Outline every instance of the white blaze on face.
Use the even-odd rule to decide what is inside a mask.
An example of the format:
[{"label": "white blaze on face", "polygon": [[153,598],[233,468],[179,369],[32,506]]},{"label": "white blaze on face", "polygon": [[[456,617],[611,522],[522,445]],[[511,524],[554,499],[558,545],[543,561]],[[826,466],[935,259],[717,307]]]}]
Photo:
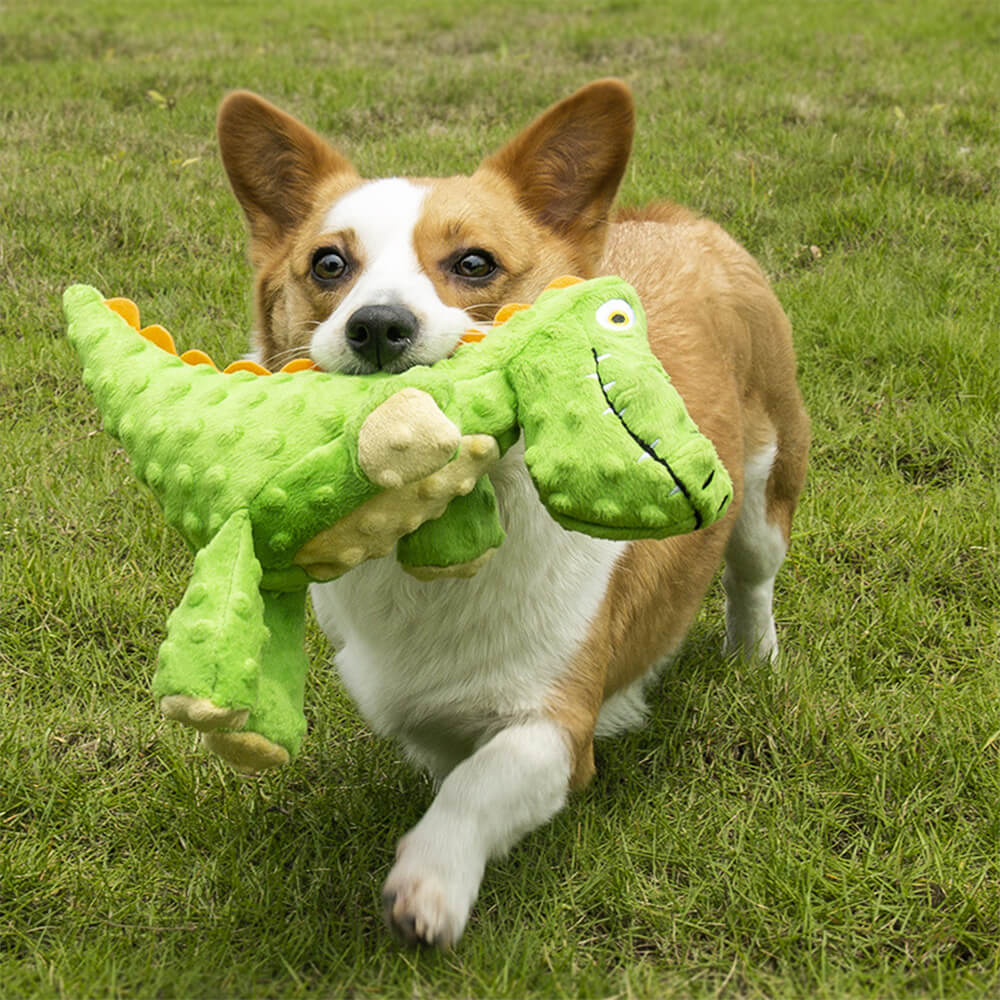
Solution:
[{"label": "white blaze on face", "polygon": [[331,315],[316,328],[311,341],[311,357],[324,369],[330,371],[357,371],[362,370],[346,339],[346,323],[358,309],[370,305],[395,305],[411,310],[418,322],[418,335],[400,359],[404,367],[419,364],[431,364],[447,356],[471,322],[463,310],[445,305],[440,299],[431,280],[421,268],[414,246],[414,232],[429,188],[404,179],[392,178],[369,182],[354,189],[334,204],[324,222],[324,230],[332,233],[352,230],[361,249],[361,259],[354,263],[362,271],[347,295]]}]

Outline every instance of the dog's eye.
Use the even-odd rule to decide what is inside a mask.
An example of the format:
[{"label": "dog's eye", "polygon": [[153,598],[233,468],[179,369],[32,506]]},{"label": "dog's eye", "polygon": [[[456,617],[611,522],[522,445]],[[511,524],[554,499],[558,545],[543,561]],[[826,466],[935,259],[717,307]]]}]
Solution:
[{"label": "dog's eye", "polygon": [[312,275],[321,282],[333,281],[343,277],[347,270],[347,262],[340,252],[333,248],[325,247],[316,250],[312,257],[311,268]]},{"label": "dog's eye", "polygon": [[635,323],[635,314],[630,304],[622,299],[612,299],[602,304],[598,309],[595,317],[599,325],[608,330],[627,330]]},{"label": "dog's eye", "polygon": [[496,271],[497,267],[495,260],[487,252],[479,250],[473,250],[465,253],[456,260],[452,267],[452,271],[461,277],[475,279],[483,279],[489,277]]}]

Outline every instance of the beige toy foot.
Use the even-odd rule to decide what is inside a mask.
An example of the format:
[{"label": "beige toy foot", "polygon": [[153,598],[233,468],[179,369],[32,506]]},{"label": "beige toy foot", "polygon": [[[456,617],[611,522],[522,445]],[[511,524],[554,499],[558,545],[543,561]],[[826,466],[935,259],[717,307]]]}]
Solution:
[{"label": "beige toy foot", "polygon": [[202,738],[207,748],[225,760],[236,769],[245,773],[255,773],[288,764],[290,758],[288,751],[255,732],[223,732],[213,731],[203,733]]},{"label": "beige toy foot", "polygon": [[238,709],[219,707],[209,700],[180,694],[166,696],[160,699],[159,706],[162,713],[166,718],[178,721],[204,732],[220,729],[239,729],[245,724],[249,715],[249,709]]},{"label": "beige toy foot", "polygon": [[497,550],[493,548],[486,551],[476,559],[463,563],[444,566],[403,566],[404,570],[417,579],[427,582],[440,579],[455,578],[472,578],[489,561]]},{"label": "beige toy foot", "polygon": [[424,522],[441,516],[454,497],[470,493],[479,478],[487,472],[499,458],[499,448],[495,439],[487,435],[467,435],[461,439],[458,455],[443,467],[417,481],[377,495],[331,527],[321,532],[303,546],[292,560],[314,579],[322,581],[334,579],[365,560],[387,556],[401,537],[414,531]]},{"label": "beige toy foot", "polygon": [[386,489],[394,489],[426,477],[446,464],[458,448],[461,437],[459,429],[440,409],[431,395],[410,386],[396,393],[370,413],[361,427],[358,440],[358,457],[360,466],[370,481]]}]

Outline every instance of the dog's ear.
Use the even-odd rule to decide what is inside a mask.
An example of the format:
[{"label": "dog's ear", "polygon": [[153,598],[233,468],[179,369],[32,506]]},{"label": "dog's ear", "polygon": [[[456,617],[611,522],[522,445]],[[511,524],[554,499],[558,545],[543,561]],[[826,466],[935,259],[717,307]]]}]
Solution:
[{"label": "dog's ear", "polygon": [[237,91],[228,95],[220,106],[217,127],[221,156],[232,187],[248,221],[253,239],[265,243],[274,242],[298,224],[312,209],[318,185],[328,178],[341,174],[346,180],[357,178],[357,172],[351,163],[306,126],[257,95],[246,91]]},{"label": "dog's ear", "polygon": [[589,84],[547,110],[485,162],[482,167],[500,172],[515,186],[521,203],[544,225],[572,240],[602,239],[610,208],[630,156],[634,129],[634,107],[629,87],[618,79],[603,79]]}]

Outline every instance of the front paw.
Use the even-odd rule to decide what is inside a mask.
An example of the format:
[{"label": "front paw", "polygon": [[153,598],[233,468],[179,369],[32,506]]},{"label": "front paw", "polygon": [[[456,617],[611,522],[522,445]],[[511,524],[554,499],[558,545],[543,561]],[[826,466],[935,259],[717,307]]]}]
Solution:
[{"label": "front paw", "polygon": [[397,860],[386,881],[382,896],[386,924],[407,944],[425,944],[447,949],[454,945],[461,936],[477,894],[484,865],[453,845],[441,840],[434,845],[415,831],[400,842],[397,852]]}]

